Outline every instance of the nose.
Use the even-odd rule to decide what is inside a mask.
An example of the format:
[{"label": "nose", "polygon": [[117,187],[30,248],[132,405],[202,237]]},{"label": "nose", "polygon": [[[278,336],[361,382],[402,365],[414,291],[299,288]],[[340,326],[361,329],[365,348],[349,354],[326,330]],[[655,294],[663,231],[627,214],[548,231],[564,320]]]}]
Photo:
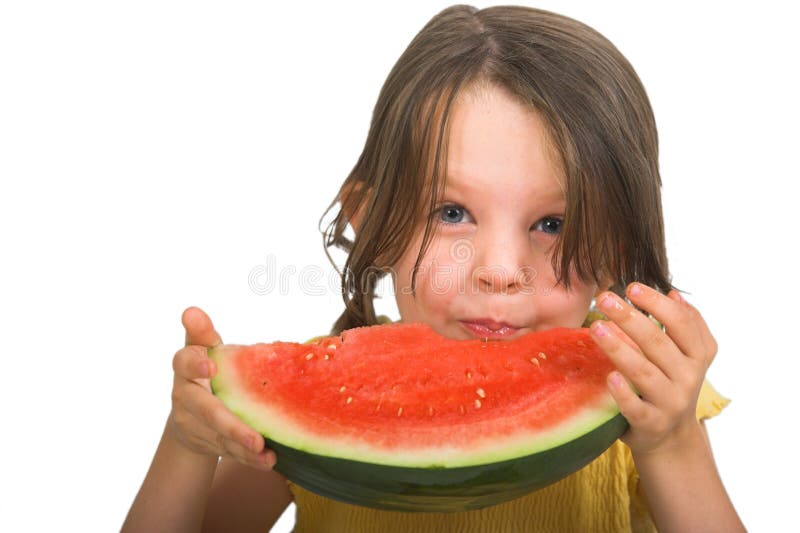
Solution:
[{"label": "nose", "polygon": [[475,261],[473,262],[472,285],[477,291],[497,294],[516,293],[531,286],[536,274],[536,270],[530,261],[530,238],[527,232],[524,236],[511,234],[508,230],[501,232],[487,233],[476,235],[474,243],[475,251]]}]

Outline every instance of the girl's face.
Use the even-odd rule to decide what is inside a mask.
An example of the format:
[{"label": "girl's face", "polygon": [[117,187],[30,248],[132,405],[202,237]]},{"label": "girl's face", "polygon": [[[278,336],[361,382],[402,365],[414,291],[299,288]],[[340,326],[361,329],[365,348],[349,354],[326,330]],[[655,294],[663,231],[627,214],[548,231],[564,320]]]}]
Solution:
[{"label": "girl's face", "polygon": [[451,118],[445,191],[432,220],[433,238],[416,274],[416,295],[411,294],[412,271],[422,240],[422,229],[393,269],[394,288],[402,322],[424,322],[444,336],[455,339],[480,338],[513,338],[528,332],[556,327],[580,327],[598,287],[573,277],[569,291],[558,283],[551,265],[552,247],[560,231],[565,209],[565,198],[559,179],[559,168],[550,160],[544,123],[537,113],[519,104],[502,90],[491,86],[481,86],[465,93],[455,105]]}]

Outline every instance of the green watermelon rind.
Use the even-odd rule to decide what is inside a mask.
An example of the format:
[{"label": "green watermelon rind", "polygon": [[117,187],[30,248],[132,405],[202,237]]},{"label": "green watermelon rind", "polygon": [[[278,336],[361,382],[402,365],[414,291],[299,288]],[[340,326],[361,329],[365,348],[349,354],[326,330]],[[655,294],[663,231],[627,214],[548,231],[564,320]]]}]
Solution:
[{"label": "green watermelon rind", "polygon": [[457,512],[478,509],[516,499],[555,482],[582,468],[602,453],[627,430],[628,424],[621,414],[617,415],[581,437],[547,450],[498,462],[455,468],[419,468],[382,465],[330,457],[304,452],[268,439],[266,444],[275,451],[278,459],[275,469],[288,479],[316,494],[347,503],[380,509],[409,512]]}]

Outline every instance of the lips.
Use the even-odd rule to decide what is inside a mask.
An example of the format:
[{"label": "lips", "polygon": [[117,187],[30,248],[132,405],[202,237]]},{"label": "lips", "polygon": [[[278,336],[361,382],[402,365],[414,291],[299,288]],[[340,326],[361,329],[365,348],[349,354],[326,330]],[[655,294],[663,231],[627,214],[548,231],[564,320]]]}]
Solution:
[{"label": "lips", "polygon": [[469,319],[461,322],[465,329],[476,336],[483,338],[504,338],[511,337],[521,329],[513,325],[503,322],[499,322],[489,319]]}]

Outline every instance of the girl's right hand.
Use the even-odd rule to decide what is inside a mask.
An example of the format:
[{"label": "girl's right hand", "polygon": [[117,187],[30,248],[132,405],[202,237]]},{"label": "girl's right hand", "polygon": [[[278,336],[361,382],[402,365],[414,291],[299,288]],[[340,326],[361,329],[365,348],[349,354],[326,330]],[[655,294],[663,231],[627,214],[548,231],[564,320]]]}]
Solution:
[{"label": "girl's right hand", "polygon": [[239,419],[215,396],[211,393],[210,380],[216,373],[216,365],[207,356],[207,349],[223,343],[209,318],[200,308],[190,307],[185,310],[182,316],[182,322],[186,332],[186,345],[176,353],[173,360],[174,378],[172,394],[172,408],[169,418],[168,427],[173,437],[182,445],[193,452],[206,455],[230,457],[241,463],[260,469],[271,470],[276,460],[274,452],[266,447],[262,436]]}]

